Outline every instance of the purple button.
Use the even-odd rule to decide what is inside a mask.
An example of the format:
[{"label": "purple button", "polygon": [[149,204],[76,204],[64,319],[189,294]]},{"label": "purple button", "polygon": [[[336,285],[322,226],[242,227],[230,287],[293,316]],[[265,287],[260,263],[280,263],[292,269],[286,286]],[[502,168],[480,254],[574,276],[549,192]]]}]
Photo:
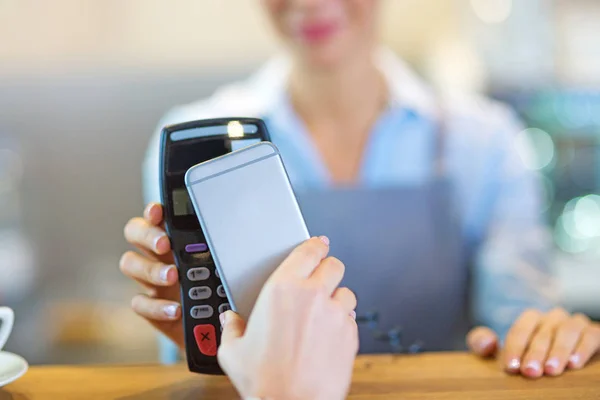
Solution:
[{"label": "purple button", "polygon": [[195,244],[190,244],[186,245],[185,250],[188,253],[193,253],[204,252],[208,250],[207,244],[203,243],[197,243]]}]

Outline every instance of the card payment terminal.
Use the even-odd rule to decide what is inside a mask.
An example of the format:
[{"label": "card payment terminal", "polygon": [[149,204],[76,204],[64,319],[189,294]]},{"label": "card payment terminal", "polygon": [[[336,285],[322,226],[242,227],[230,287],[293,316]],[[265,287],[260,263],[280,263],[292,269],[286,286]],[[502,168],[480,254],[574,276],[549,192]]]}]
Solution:
[{"label": "card payment terminal", "polygon": [[162,132],[160,158],[160,175],[161,199],[165,212],[165,228],[171,242],[172,251],[179,274],[186,352],[189,369],[193,372],[217,375],[223,374],[216,357],[221,335],[219,314],[230,308],[225,291],[221,283],[203,233],[190,200],[184,181],[185,174],[189,168],[197,164],[262,141],[269,141],[270,137],[263,121],[259,119],[247,118],[228,118],[193,121],[165,127]]}]

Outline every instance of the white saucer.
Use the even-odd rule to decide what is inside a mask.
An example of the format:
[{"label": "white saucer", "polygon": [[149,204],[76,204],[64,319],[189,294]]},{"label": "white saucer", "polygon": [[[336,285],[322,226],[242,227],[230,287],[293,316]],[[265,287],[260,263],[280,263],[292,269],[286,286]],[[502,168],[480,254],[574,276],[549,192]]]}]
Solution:
[{"label": "white saucer", "polygon": [[22,357],[12,353],[0,351],[0,387],[1,387],[10,383],[21,377],[28,369],[28,363]]}]

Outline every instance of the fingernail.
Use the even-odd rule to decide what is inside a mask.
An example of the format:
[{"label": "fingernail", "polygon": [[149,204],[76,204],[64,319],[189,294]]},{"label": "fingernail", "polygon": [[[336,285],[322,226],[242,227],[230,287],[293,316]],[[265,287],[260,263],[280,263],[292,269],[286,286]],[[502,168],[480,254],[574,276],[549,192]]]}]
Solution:
[{"label": "fingernail", "polygon": [[224,326],[226,321],[226,318],[225,313],[221,313],[219,316],[219,319],[222,326]]},{"label": "fingernail", "polygon": [[579,368],[580,361],[581,359],[579,354],[572,354],[569,358],[569,368],[573,368],[574,369]]},{"label": "fingernail", "polygon": [[514,372],[518,371],[520,368],[520,360],[516,358],[514,358],[510,360],[508,364],[508,370]]},{"label": "fingernail", "polygon": [[147,219],[149,219],[150,215],[150,211],[153,205],[152,203],[150,204],[148,204],[144,210],[144,217]]},{"label": "fingernail", "polygon": [[353,309],[350,313],[350,316],[354,319],[356,319],[356,313]]},{"label": "fingernail", "polygon": [[485,351],[492,343],[494,339],[489,337],[485,337],[481,339],[480,339],[477,341],[476,341],[475,345],[479,351]]},{"label": "fingernail", "polygon": [[545,365],[546,369],[546,371],[549,373],[553,374],[557,372],[560,365],[560,361],[556,358],[552,358],[548,360],[547,361]]},{"label": "fingernail", "polygon": [[174,304],[172,305],[168,305],[164,307],[164,313],[169,317],[174,318],[176,317],[179,306]]},{"label": "fingernail", "polygon": [[532,359],[525,367],[525,371],[529,373],[534,375],[538,375],[541,371],[541,365],[539,361],[533,360]]},{"label": "fingernail", "polygon": [[157,250],[158,250],[158,244],[160,240],[166,237],[166,234],[163,234],[154,239],[154,249]]},{"label": "fingernail", "polygon": [[166,266],[161,269],[160,272],[160,277],[161,281],[167,283],[168,281],[168,275],[170,271],[171,270],[175,267],[171,265],[170,266]]},{"label": "fingernail", "polygon": [[319,238],[325,245],[329,246],[330,242],[329,238],[325,236],[320,236]]}]

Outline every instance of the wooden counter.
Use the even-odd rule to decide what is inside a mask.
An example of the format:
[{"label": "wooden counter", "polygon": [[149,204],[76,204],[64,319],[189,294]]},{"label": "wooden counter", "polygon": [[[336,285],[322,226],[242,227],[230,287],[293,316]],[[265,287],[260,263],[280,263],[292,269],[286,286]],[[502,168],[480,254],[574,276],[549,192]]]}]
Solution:
[{"label": "wooden counter", "polygon": [[[534,381],[504,374],[494,360],[483,360],[471,355],[459,353],[446,353],[399,357],[387,356],[362,356],[357,360],[350,399],[376,400],[381,399],[421,399],[454,400],[481,399],[489,400],[512,399],[517,400],[600,399],[600,363],[598,358],[583,370],[569,372],[558,378],[544,378]],[[96,399],[142,400],[159,399],[237,399],[236,394],[226,377],[199,376],[189,373],[185,366],[171,366],[148,365],[142,366],[33,366],[24,377],[0,390],[0,400],[27,400],[50,399],[62,400],[79,399],[89,400]]]}]

